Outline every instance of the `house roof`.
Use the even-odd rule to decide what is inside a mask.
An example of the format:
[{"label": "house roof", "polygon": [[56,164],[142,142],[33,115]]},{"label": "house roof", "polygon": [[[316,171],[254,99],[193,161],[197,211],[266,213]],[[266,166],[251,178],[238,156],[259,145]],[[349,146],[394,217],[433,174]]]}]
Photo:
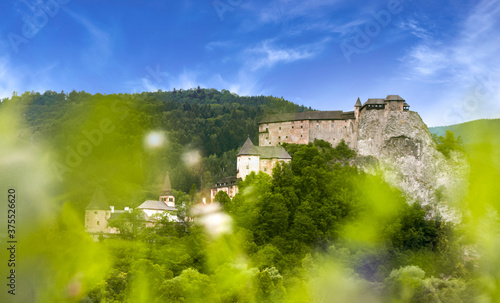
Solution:
[{"label": "house roof", "polygon": [[343,111],[306,111],[308,112],[288,113],[269,115],[265,116],[258,124],[265,123],[270,123],[290,121],[311,120],[343,120],[344,118],[342,117]]},{"label": "house roof", "polygon": [[90,210],[110,210],[110,205],[106,202],[106,198],[103,193],[102,188],[101,189],[100,187],[95,190],[92,198],[90,202],[85,209]]},{"label": "house roof", "polygon": [[213,187],[214,188],[225,187],[233,185],[237,185],[241,179],[234,176],[230,176],[232,177],[225,177],[219,180]]},{"label": "house roof", "polygon": [[110,218],[107,220],[110,221],[115,220],[119,218],[119,217],[127,211],[124,210],[115,210],[112,214],[111,212]]},{"label": "house roof", "polygon": [[161,201],[149,200],[144,201],[141,205],[136,208],[140,209],[159,210],[166,211],[174,211],[177,209],[174,207],[168,206],[167,204]]},{"label": "house roof", "polygon": [[248,137],[244,144],[240,150],[237,156],[248,155],[260,156],[260,158],[269,159],[275,158],[278,159],[291,159],[291,157],[282,146],[255,146]]},{"label": "house roof", "polygon": [[369,98],[363,105],[363,106],[367,105],[378,104],[385,104],[385,99],[375,98]]}]

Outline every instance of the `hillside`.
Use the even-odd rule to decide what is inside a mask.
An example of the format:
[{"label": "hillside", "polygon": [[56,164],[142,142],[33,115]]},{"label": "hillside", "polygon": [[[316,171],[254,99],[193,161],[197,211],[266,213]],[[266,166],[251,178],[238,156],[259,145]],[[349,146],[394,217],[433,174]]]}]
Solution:
[{"label": "hillside", "polygon": [[429,128],[430,132],[439,136],[444,136],[447,130],[452,131],[456,136],[460,136],[462,138],[464,145],[476,144],[485,142],[486,138],[491,142],[500,142],[500,133],[497,131],[500,130],[500,119],[481,119],[453,125],[448,126],[432,127]]}]

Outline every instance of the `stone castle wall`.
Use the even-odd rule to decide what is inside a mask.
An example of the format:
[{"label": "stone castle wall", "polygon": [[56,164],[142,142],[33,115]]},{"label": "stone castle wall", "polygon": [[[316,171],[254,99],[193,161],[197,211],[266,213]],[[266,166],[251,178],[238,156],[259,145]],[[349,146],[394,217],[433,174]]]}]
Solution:
[{"label": "stone castle wall", "polygon": [[281,143],[307,144],[317,139],[325,140],[335,146],[343,139],[351,148],[356,148],[357,132],[357,126],[354,119],[348,119],[344,120],[315,120],[289,121],[270,123],[263,123],[259,125],[259,146],[273,146],[283,144]]}]

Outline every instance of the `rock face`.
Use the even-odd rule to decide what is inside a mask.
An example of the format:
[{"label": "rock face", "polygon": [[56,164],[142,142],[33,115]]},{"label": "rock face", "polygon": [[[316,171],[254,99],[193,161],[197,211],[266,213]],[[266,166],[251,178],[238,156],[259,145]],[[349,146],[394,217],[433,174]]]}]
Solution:
[{"label": "rock face", "polygon": [[367,172],[382,171],[386,181],[404,192],[410,202],[417,202],[426,207],[431,215],[440,215],[446,220],[459,221],[460,217],[456,205],[452,205],[467,187],[466,179],[469,167],[463,156],[457,153],[452,153],[450,159],[445,158],[441,153],[436,150],[436,146],[427,127],[418,114],[410,111],[367,111],[359,120],[358,128],[357,149],[360,156],[372,156],[378,159],[378,165],[368,164],[359,166]]}]

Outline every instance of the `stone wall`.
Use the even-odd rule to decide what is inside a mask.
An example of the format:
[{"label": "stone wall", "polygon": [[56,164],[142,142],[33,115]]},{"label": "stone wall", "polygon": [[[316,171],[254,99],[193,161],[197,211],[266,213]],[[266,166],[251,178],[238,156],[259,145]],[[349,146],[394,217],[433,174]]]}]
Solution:
[{"label": "stone wall", "polygon": [[259,146],[273,146],[284,143],[305,144],[312,142],[316,139],[321,139],[330,142],[334,147],[343,139],[351,148],[356,149],[357,126],[354,119],[348,119],[346,120],[315,120],[293,121],[270,123],[264,123],[259,125]]},{"label": "stone wall", "polygon": [[92,233],[108,233],[112,230],[106,225],[111,214],[111,211],[101,210],[86,210],[85,219],[85,228],[87,232]]},{"label": "stone wall", "polygon": [[260,165],[259,156],[243,155],[237,157],[237,168],[238,172],[237,174],[237,178],[240,178],[245,179],[246,176],[252,172],[252,171],[257,172],[259,171]]}]

